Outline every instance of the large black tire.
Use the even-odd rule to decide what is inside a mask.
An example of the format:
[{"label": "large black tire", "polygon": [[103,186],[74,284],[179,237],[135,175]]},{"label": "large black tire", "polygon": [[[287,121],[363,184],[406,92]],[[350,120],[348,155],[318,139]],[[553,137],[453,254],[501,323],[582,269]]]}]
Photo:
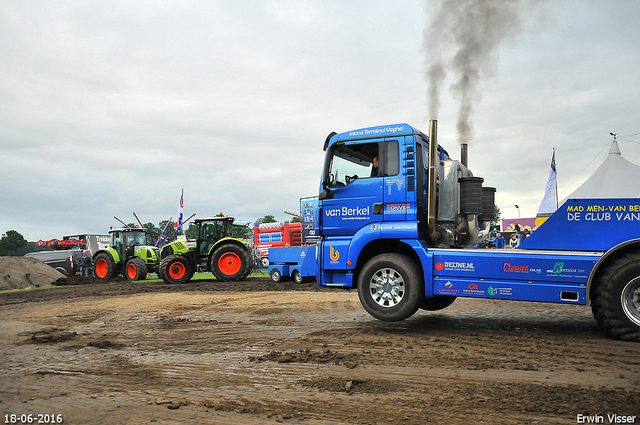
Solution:
[{"label": "large black tire", "polygon": [[159,269],[159,275],[167,284],[179,284],[187,282],[190,278],[192,276],[190,263],[188,259],[181,255],[170,255],[161,262]]},{"label": "large black tire", "polygon": [[595,286],[592,292],[592,311],[599,326],[609,337],[626,341],[640,342],[640,251],[631,251],[622,254],[606,266],[596,279]]},{"label": "large black tire", "polygon": [[453,296],[434,295],[433,297],[425,297],[420,307],[420,308],[429,311],[436,311],[441,310],[448,307],[454,302],[457,297]]},{"label": "large black tire", "polygon": [[142,258],[134,257],[128,260],[125,271],[125,277],[130,281],[134,281],[145,280],[147,276],[147,268],[146,264]]},{"label": "large black tire", "polygon": [[403,320],[413,315],[420,307],[424,298],[424,286],[422,277],[414,263],[405,256],[397,254],[381,254],[368,261],[363,268],[358,279],[358,293],[360,301],[367,312],[379,320],[390,322]]},{"label": "large black tire", "polygon": [[235,281],[243,279],[251,272],[251,257],[249,252],[245,247],[235,243],[223,243],[215,249],[210,260],[210,268],[213,274],[218,280],[227,281]]},{"label": "large black tire", "polygon": [[118,273],[112,257],[111,255],[105,252],[100,252],[94,259],[93,263],[94,274],[97,279],[105,281],[113,277],[117,276]]}]

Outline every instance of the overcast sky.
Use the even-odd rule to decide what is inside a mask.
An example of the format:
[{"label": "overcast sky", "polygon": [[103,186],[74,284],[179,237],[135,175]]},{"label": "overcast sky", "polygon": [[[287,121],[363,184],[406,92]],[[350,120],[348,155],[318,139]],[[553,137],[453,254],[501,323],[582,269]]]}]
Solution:
[{"label": "overcast sky", "polygon": [[[221,212],[250,222],[269,213],[284,221],[283,207],[298,210],[300,197],[317,195],[323,157],[322,145],[329,132],[405,122],[427,133],[429,116],[426,90],[424,33],[438,5],[421,0],[363,1],[298,0],[262,1],[14,1],[0,1],[0,233],[13,228],[32,241],[82,233],[107,233],[115,215],[129,223],[135,210],[143,222],[157,222],[175,216],[183,187],[185,215],[209,216]],[[474,131],[469,150],[469,168],[498,190],[496,199],[504,218],[518,217],[517,205],[523,218],[534,216],[543,197],[553,146],[556,150],[559,197],[566,197],[595,171],[605,157],[614,132],[618,134],[623,157],[640,164],[640,1],[566,1],[548,1],[524,14],[521,30],[497,48],[493,72],[480,78],[479,97],[471,117]],[[439,143],[459,160],[456,127],[458,103],[449,89],[449,77],[441,93],[439,116]]]}]

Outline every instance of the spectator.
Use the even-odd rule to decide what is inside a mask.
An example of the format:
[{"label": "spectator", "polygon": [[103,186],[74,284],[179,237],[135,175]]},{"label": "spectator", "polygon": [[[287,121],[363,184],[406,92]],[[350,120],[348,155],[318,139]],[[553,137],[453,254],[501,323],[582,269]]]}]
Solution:
[{"label": "spectator", "polygon": [[524,231],[521,236],[520,239],[520,243],[521,243],[530,236],[530,232],[529,229],[524,229]]},{"label": "spectator", "polygon": [[506,241],[499,231],[498,233],[497,231],[495,238],[489,241],[495,244],[495,248],[497,249],[501,249],[505,248],[506,244]]},{"label": "spectator", "polygon": [[513,233],[509,241],[509,244],[510,248],[514,249],[518,247],[520,243],[520,241],[516,233]]},{"label": "spectator", "polygon": [[87,255],[87,251],[83,249],[82,254],[82,258],[80,261],[80,271],[81,276],[85,276],[88,277],[90,276],[90,272],[92,261],[91,257]]}]

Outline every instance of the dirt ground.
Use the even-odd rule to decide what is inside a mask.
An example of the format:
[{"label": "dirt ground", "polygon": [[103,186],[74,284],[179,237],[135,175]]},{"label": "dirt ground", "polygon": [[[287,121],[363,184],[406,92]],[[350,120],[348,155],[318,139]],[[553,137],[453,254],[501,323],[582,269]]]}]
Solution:
[{"label": "dirt ground", "polygon": [[634,423],[640,423],[640,344],[612,341],[599,332],[588,307],[488,300],[457,299],[451,307],[438,312],[421,312],[401,323],[384,323],[371,318],[360,305],[355,291],[319,288],[316,284],[272,283],[266,277],[235,283],[202,280],[182,285],[119,282],[6,293],[0,293],[0,404],[3,415],[26,415],[52,423],[50,415],[60,415],[67,424],[342,424],[576,424],[580,415],[603,416],[603,423],[610,423],[608,415],[636,416]]}]

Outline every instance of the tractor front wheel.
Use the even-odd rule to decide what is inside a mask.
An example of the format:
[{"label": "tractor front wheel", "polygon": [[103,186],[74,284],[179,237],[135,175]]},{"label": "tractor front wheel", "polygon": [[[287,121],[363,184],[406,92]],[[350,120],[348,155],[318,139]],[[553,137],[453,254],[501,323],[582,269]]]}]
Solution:
[{"label": "tractor front wheel", "polygon": [[234,243],[224,243],[216,248],[210,260],[210,268],[216,278],[223,281],[234,281],[243,279],[249,274],[251,265],[251,257],[249,251],[244,247]]},{"label": "tractor front wheel", "polygon": [[97,255],[94,261],[94,271],[95,277],[101,280],[105,280],[109,279],[114,276],[115,272],[115,265],[112,257],[107,253],[102,252]]},{"label": "tractor front wheel", "polygon": [[159,274],[166,283],[173,284],[180,284],[189,280],[192,275],[188,259],[180,255],[170,255],[161,262]]},{"label": "tractor front wheel", "polygon": [[132,257],[134,258],[129,259],[127,263],[125,275],[129,281],[134,281],[145,280],[147,276],[147,268],[145,263],[142,259],[137,257]]}]

